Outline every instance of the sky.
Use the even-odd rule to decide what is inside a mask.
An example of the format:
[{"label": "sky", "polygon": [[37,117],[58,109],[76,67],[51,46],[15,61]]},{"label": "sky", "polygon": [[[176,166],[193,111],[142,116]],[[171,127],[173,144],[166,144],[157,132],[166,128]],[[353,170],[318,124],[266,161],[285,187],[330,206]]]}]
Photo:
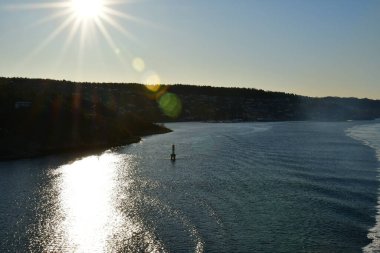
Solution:
[{"label": "sky", "polygon": [[[45,78],[63,80],[97,82],[125,82],[204,85],[230,87],[244,87],[292,93],[309,96],[336,96],[380,99],[380,0],[41,0],[0,0],[0,76],[15,77]],[[97,8],[94,2],[103,1]]]}]

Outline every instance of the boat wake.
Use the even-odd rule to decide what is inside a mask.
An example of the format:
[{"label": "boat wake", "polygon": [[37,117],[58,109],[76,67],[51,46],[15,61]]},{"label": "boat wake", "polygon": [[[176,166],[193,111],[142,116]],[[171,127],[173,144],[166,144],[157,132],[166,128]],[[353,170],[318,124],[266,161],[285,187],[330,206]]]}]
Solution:
[{"label": "boat wake", "polygon": [[[376,153],[376,156],[380,164],[380,123],[376,124],[362,125],[351,128],[346,131],[347,135],[354,139],[360,141],[364,144],[374,149]],[[372,242],[363,248],[363,252],[367,253],[380,252],[380,188],[378,191],[376,222],[375,226],[370,229],[367,236]],[[380,166],[378,166],[378,172],[380,175]]]}]

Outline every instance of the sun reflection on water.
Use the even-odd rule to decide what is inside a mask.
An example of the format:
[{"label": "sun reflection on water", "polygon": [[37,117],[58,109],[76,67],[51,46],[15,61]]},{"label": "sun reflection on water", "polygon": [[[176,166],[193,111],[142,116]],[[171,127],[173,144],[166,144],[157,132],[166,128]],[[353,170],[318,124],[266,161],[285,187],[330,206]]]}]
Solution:
[{"label": "sun reflection on water", "polygon": [[114,209],[113,204],[114,199],[113,192],[115,177],[115,156],[110,154],[105,154],[101,156],[91,156],[62,167],[63,174],[61,184],[61,208],[65,211],[66,217],[63,224],[65,228],[68,241],[77,252],[103,252],[107,247],[107,239],[112,236],[114,228],[123,222],[123,216]]},{"label": "sun reflection on water", "polygon": [[149,252],[162,252],[163,247],[155,237],[153,232],[149,230],[139,216],[139,207],[136,207],[134,194],[133,185],[134,180],[132,176],[133,159],[110,152],[107,152],[99,156],[90,156],[60,167],[55,173],[59,176],[56,182],[59,198],[57,209],[50,221],[55,226],[54,230],[46,227],[42,230],[49,230],[49,234],[42,237],[49,240],[43,248],[49,252],[132,252],[138,251]]}]

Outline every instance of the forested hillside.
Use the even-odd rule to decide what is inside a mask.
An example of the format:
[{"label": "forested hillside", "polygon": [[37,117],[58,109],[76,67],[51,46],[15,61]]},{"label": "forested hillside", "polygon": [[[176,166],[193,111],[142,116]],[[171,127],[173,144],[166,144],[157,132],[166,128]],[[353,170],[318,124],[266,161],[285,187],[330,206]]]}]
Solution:
[{"label": "forested hillside", "polygon": [[139,140],[139,136],[170,131],[165,128],[151,122],[186,121],[274,121],[307,120],[339,121],[344,120],[363,120],[380,118],[380,100],[329,97],[323,98],[313,98],[278,92],[271,92],[255,89],[181,85],[161,85],[145,86],[140,84],[94,83],[79,83],[64,81],[18,78],[0,78],[0,137],[2,145],[0,149],[0,157],[6,157],[35,154],[82,148],[115,146]]}]

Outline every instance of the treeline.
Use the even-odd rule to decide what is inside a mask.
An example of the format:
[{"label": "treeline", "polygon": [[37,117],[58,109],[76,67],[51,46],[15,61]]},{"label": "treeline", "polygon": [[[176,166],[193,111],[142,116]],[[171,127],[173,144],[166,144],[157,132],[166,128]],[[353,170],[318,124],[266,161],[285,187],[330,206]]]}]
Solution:
[{"label": "treeline", "polygon": [[19,101],[31,102],[30,112],[42,112],[51,114],[58,110],[62,113],[66,110],[75,114],[78,110],[87,117],[94,114],[113,118],[128,114],[140,119],[154,122],[177,121],[211,121],[230,120],[253,121],[303,120],[349,120],[372,119],[380,117],[380,100],[330,97],[320,98],[315,98],[280,92],[273,92],[256,89],[240,88],[228,88],[204,86],[182,85],[164,85],[147,87],[143,85],[134,83],[123,84],[117,83],[79,83],[64,81],[18,78],[0,78],[0,116],[4,119],[12,118],[15,111],[15,104]]},{"label": "treeline", "polygon": [[380,100],[349,98],[330,97],[320,98],[315,98],[280,92],[274,92],[255,89],[239,88],[226,88],[204,87],[185,85],[172,85],[169,89],[179,96],[183,104],[184,109],[179,119],[182,120],[211,120],[218,121],[222,120],[249,121],[279,121],[302,120],[336,121],[351,120],[367,120],[380,118]]}]

